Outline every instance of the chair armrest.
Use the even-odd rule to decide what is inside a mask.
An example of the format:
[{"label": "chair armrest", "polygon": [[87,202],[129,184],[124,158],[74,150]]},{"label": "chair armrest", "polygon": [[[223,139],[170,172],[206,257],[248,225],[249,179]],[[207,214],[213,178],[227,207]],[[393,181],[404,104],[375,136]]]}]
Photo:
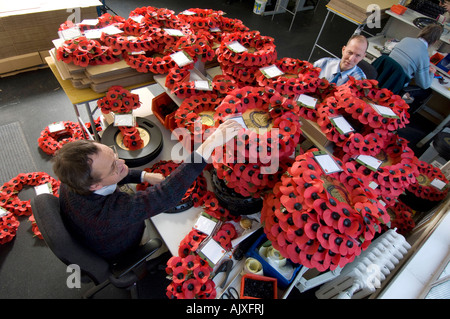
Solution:
[{"label": "chair armrest", "polygon": [[153,238],[144,245],[138,247],[122,256],[115,264],[111,266],[111,271],[117,279],[121,278],[134,269],[146,261],[146,259],[156,252],[162,245],[162,241],[157,238]]}]

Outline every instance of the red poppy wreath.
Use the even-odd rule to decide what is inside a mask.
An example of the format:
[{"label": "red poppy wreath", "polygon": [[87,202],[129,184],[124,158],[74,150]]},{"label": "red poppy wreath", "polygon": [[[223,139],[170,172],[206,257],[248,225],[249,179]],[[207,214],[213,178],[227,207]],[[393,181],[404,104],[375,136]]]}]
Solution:
[{"label": "red poppy wreath", "polygon": [[57,49],[56,58],[60,61],[67,63],[71,63],[82,67],[86,67],[89,65],[94,65],[109,64],[120,61],[121,57],[121,53],[115,51],[107,46],[102,45],[99,41],[91,39],[82,36],[75,39],[67,40]]},{"label": "red poppy wreath", "polygon": [[11,241],[14,238],[16,234],[17,229],[20,224],[20,223],[15,216],[11,213],[7,211],[2,211],[0,208],[0,244],[4,244]]},{"label": "red poppy wreath", "polygon": [[361,123],[375,129],[383,129],[391,132],[405,127],[409,122],[408,104],[398,95],[393,94],[390,90],[383,88],[378,88],[376,80],[356,80],[350,76],[350,80],[345,84],[338,87],[335,94],[337,101],[341,108]]},{"label": "red poppy wreath", "polygon": [[34,172],[30,173],[22,173],[4,184],[0,189],[0,206],[12,213],[18,216],[24,215],[28,216],[32,214],[30,200],[21,200],[18,195],[24,186],[37,186],[49,183],[50,190],[56,197],[58,194],[59,186],[60,182],[46,173],[42,172]]},{"label": "red poppy wreath", "polygon": [[[288,95],[292,97],[299,94],[315,92],[318,84],[319,76],[320,72],[318,68],[314,68],[312,64],[306,61],[284,57],[274,62],[273,65],[268,67],[273,69],[275,67],[276,74],[281,72],[282,74],[278,76],[270,77],[271,73],[267,74],[264,69],[258,69],[255,75],[257,83],[261,86],[268,86],[272,87],[281,94]],[[319,83],[326,83],[323,80]]]},{"label": "red poppy wreath", "polygon": [[216,96],[218,95],[207,92],[202,94],[197,95],[184,99],[181,105],[175,112],[174,118],[178,129],[184,129],[188,130],[179,132],[179,137],[184,143],[184,139],[188,137],[190,142],[183,145],[192,151],[195,143],[202,143],[209,135],[213,133],[218,124],[215,121],[214,116],[216,107],[219,105],[222,99]]},{"label": "red poppy wreath", "polygon": [[264,224],[264,231],[274,247],[285,257],[308,268],[315,268],[320,271],[333,270],[339,266],[343,267],[368,247],[376,233],[380,231],[380,223],[387,223],[390,219],[384,207],[375,200],[375,196],[369,189],[363,188],[356,178],[344,171],[326,175],[314,158],[313,149],[297,157],[294,163],[276,186],[271,194],[266,195],[261,213],[261,220]]},{"label": "red poppy wreath", "polygon": [[448,192],[448,184],[449,182],[445,176],[440,169],[424,161],[415,158],[415,163],[419,172],[415,183],[411,183],[408,187],[407,190],[419,198],[425,199],[431,201],[441,201],[447,196]]},{"label": "red poppy wreath", "polygon": [[[194,182],[186,192],[181,202],[187,201],[191,198],[195,206],[201,205],[201,198],[207,193],[206,180],[202,173],[196,179]],[[145,172],[155,173],[159,173],[166,177],[170,175],[180,164],[170,160],[168,161],[160,161],[156,163],[149,168],[144,168]],[[145,182],[136,185],[136,190],[141,191],[145,190],[149,187],[149,183]]]},{"label": "red poppy wreath", "polygon": [[362,162],[358,161],[358,156],[346,154],[342,155],[342,160],[350,173],[359,173],[366,186],[371,187],[376,195],[378,195],[387,205],[393,205],[400,194],[402,194],[411,184],[416,183],[416,178],[419,173],[417,167],[417,160],[412,149],[408,148],[408,140],[399,137],[395,134],[390,133],[385,148],[374,157],[382,162],[378,168],[370,168]]},{"label": "red poppy wreath", "polygon": [[402,202],[398,201],[393,205],[387,207],[387,211],[391,218],[391,223],[390,228],[392,229],[396,228],[399,234],[406,235],[415,227],[415,223],[413,218],[414,212],[411,208]]},{"label": "red poppy wreath", "polygon": [[52,126],[48,126],[42,131],[40,136],[37,141],[38,141],[38,145],[47,155],[52,155],[64,145],[72,141],[84,139],[83,132],[79,124],[69,121],[62,121],[61,124],[61,128],[56,131],[53,131]]}]

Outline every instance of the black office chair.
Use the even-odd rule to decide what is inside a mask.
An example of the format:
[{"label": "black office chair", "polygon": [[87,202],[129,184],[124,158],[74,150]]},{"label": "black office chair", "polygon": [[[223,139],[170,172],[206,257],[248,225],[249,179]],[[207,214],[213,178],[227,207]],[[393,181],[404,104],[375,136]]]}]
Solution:
[{"label": "black office chair", "polygon": [[364,60],[361,60],[358,64],[358,66],[365,74],[368,80],[369,79],[377,79],[378,73],[376,69],[373,65],[368,62]]},{"label": "black office chair", "polygon": [[39,229],[43,237],[45,242],[52,251],[64,264],[69,265],[74,264],[79,266],[84,280],[87,279],[94,282],[95,286],[87,291],[82,298],[90,298],[95,294],[110,284],[118,288],[126,289],[130,289],[133,297],[136,290],[136,283],[146,275],[147,271],[147,264],[146,260],[160,248],[162,244],[161,240],[156,238],[150,240],[146,245],[140,246],[134,251],[131,252],[112,265],[78,242],[68,231],[65,226],[60,214],[60,206],[59,199],[53,195],[49,194],[41,194],[31,199],[32,211]]}]

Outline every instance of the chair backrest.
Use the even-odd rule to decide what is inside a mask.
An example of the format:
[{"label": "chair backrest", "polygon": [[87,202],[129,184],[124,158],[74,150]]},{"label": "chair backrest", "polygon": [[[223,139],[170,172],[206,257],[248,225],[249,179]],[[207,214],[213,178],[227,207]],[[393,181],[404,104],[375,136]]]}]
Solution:
[{"label": "chair backrest", "polygon": [[373,65],[368,62],[364,60],[361,60],[358,64],[358,66],[365,74],[368,80],[369,79],[376,79],[378,74],[377,71]]},{"label": "chair backrest", "polygon": [[83,274],[88,276],[96,285],[103,282],[108,278],[110,273],[109,268],[109,264],[99,256],[79,243],[68,231],[61,217],[59,200],[56,196],[49,194],[41,194],[31,199],[32,212],[35,218],[39,231],[41,232],[45,242],[52,251],[61,261],[67,265],[74,264],[78,265]]},{"label": "chair backrest", "polygon": [[379,83],[379,87],[386,88],[393,92],[395,94],[399,94],[402,89],[404,88],[405,84],[409,83],[411,79],[409,77],[404,71],[400,64],[390,57],[386,55],[380,55],[372,64],[378,72],[377,80]]}]

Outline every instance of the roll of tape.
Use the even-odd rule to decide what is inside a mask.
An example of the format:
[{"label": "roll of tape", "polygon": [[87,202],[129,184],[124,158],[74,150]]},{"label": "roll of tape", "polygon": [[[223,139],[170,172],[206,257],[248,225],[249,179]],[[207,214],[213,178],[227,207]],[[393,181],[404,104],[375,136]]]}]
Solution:
[{"label": "roll of tape", "polygon": [[257,259],[250,257],[245,260],[245,262],[243,271],[244,275],[246,273],[250,273],[259,275],[263,275],[263,269],[262,265]]},{"label": "roll of tape", "polygon": [[278,250],[277,250],[271,246],[267,249],[267,258],[271,259],[269,260],[271,261],[277,265],[277,266],[282,267],[286,264],[286,258],[283,257]]}]

